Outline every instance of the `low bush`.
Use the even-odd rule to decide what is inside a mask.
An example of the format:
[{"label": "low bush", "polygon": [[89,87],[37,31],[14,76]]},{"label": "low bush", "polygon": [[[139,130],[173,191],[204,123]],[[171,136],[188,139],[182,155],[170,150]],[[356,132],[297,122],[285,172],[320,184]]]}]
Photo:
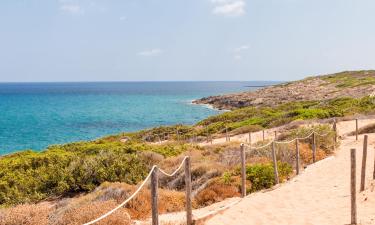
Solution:
[{"label": "low bush", "polygon": [[[222,201],[227,198],[233,197],[240,196],[239,187],[239,177],[228,177],[223,179],[221,178],[216,178],[211,181],[210,182],[206,187],[195,196],[195,200],[198,207],[202,207],[210,205],[214,203]],[[227,178],[230,179],[230,183],[226,180]]]},{"label": "low bush", "polygon": [[[246,177],[251,183],[250,193],[251,192],[253,192],[272,187],[275,184],[274,171],[272,163],[267,163],[265,164],[260,164],[248,165],[246,168]],[[282,181],[288,177],[292,172],[292,168],[289,164],[280,162],[278,162],[278,170],[280,181]]]}]

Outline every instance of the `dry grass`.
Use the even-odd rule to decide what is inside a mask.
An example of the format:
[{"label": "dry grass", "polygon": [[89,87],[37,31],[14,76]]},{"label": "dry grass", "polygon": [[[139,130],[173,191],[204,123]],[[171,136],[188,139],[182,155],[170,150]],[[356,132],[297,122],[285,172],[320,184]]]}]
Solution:
[{"label": "dry grass", "polygon": [[47,202],[42,204],[25,204],[19,205],[11,208],[5,209],[0,210],[0,224],[9,225],[48,225],[48,216],[51,211],[51,207]]},{"label": "dry grass", "polygon": [[[92,220],[100,216],[109,211],[118,205],[117,201],[111,200],[107,201],[87,202],[86,204],[73,207],[69,207],[60,214],[53,222],[51,220],[52,224],[65,225],[79,225]],[[126,209],[122,208],[114,212],[114,213],[102,220],[95,224],[102,225],[109,225],[113,224],[120,225],[131,225],[131,219]]]},{"label": "dry grass", "polygon": [[[160,214],[172,212],[184,211],[185,207],[185,193],[181,192],[159,189],[159,194],[158,209]],[[127,207],[129,213],[133,219],[144,219],[151,216],[151,200],[150,202],[151,196],[149,190],[144,190],[139,193],[136,198],[129,203]]]},{"label": "dry grass", "polygon": [[[300,146],[300,157],[303,163],[304,162],[305,164],[309,164],[313,163],[313,155],[312,150],[309,144],[301,143]],[[319,148],[317,148],[316,155],[316,160],[318,161],[323,159],[327,157],[327,153],[323,150]]]},{"label": "dry grass", "polygon": [[196,195],[195,200],[198,206],[202,207],[210,205],[216,202],[219,202],[224,200],[227,198],[233,197],[240,196],[239,187],[239,177],[234,177],[228,184],[224,183],[220,178],[217,178],[211,181],[205,189],[200,192]]}]

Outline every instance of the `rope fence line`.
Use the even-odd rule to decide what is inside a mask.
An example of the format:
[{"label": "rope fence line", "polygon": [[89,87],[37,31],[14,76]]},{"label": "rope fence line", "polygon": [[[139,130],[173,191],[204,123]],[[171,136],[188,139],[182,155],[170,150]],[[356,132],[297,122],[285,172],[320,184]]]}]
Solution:
[{"label": "rope fence line", "polygon": [[[85,225],[90,225],[100,221],[105,218],[109,216],[117,210],[124,206],[136,196],[151,178],[151,189],[152,198],[153,202],[156,202],[152,204],[152,216],[153,223],[158,224],[158,219],[157,215],[154,219],[154,214],[158,215],[157,208],[157,203],[158,176],[159,170],[161,174],[166,176],[171,177],[175,176],[182,168],[185,163],[185,174],[186,196],[186,201],[187,207],[186,211],[187,215],[187,220],[189,225],[194,224],[192,223],[191,196],[191,173],[190,169],[191,165],[190,158],[186,155],[182,160],[178,167],[171,174],[161,169],[156,165],[153,165],[151,169],[146,177],[141,184],[137,189],[131,196],[116,207],[99,217],[91,221],[84,224]],[[297,158],[298,159],[299,154],[298,147],[298,140],[302,140],[307,139],[313,136],[313,141],[315,146],[315,135],[322,137],[326,136],[331,133],[331,131],[321,134],[313,130],[313,131],[304,137],[297,137],[292,140],[286,141],[277,141],[273,140],[268,143],[261,146],[254,147],[251,145],[251,136],[249,140],[250,142],[249,144],[241,144],[241,164],[244,169],[246,158],[246,152],[258,151],[272,145],[272,155],[274,167],[275,177],[275,183],[278,184],[279,182],[277,163],[275,148],[275,144],[288,144],[296,142]],[[242,182],[241,189],[243,197],[246,196],[245,186],[247,181],[242,177]],[[314,164],[315,162],[315,150],[313,146]],[[297,169],[299,169],[299,160],[296,161],[297,165]],[[251,148],[247,151],[245,151],[245,147]],[[242,176],[245,176],[245,172],[242,172]],[[336,133],[335,125],[334,127],[334,132]],[[298,170],[297,173],[298,176]],[[152,191],[153,189],[154,193]]]},{"label": "rope fence line", "polygon": [[177,174],[177,173],[183,166],[188,157],[189,156],[185,156],[184,158],[177,169],[172,173],[170,173],[170,174],[159,168],[158,167],[157,165],[153,165],[151,169],[146,177],[141,184],[133,194],[116,207],[99,217],[91,221],[84,224],[85,225],[90,225],[100,221],[101,220],[109,216],[116,211],[127,204],[130,201],[138,194],[145,185],[150,178],[155,169],[157,169],[163,174],[167,176],[171,177]]},{"label": "rope fence line", "polygon": [[174,172],[170,174],[166,172],[160,168],[159,169],[160,172],[166,176],[171,177],[172,177],[177,174],[177,172],[181,169],[185,162],[188,157],[189,156],[185,156],[183,160],[181,162],[179,166]]},{"label": "rope fence line", "polygon": [[245,152],[250,152],[252,150],[256,150],[264,148],[269,146],[273,143],[278,144],[289,144],[295,142],[297,140],[303,140],[309,138],[313,135],[315,134],[321,137],[327,136],[330,132],[325,132],[327,133],[320,134],[314,131],[308,135],[304,137],[300,138],[298,137],[288,141],[271,141],[268,143],[264,145],[260,146],[254,147],[248,144],[244,144],[245,146],[251,148]]}]

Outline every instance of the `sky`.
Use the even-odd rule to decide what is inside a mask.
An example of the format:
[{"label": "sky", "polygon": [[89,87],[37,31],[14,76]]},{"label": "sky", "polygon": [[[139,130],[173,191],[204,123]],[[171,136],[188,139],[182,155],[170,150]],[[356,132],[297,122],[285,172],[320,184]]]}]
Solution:
[{"label": "sky", "polygon": [[155,81],[228,80],[293,80],[313,75],[333,73],[346,70],[375,69],[375,1],[369,0],[198,0],[0,0],[0,82],[80,81]]}]

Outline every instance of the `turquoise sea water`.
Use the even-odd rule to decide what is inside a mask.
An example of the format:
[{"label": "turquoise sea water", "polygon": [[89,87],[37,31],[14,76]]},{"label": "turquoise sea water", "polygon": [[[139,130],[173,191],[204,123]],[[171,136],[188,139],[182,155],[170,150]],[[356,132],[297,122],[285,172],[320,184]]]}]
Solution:
[{"label": "turquoise sea water", "polygon": [[166,125],[179,123],[186,124],[192,124],[206,117],[220,112],[204,106],[190,104],[191,100],[206,96],[255,89],[249,86],[270,84],[273,82],[112,82],[105,82],[101,83],[0,83],[0,154],[27,149],[41,150],[49,145],[84,140],[88,140],[124,131],[130,131],[162,125]]}]

